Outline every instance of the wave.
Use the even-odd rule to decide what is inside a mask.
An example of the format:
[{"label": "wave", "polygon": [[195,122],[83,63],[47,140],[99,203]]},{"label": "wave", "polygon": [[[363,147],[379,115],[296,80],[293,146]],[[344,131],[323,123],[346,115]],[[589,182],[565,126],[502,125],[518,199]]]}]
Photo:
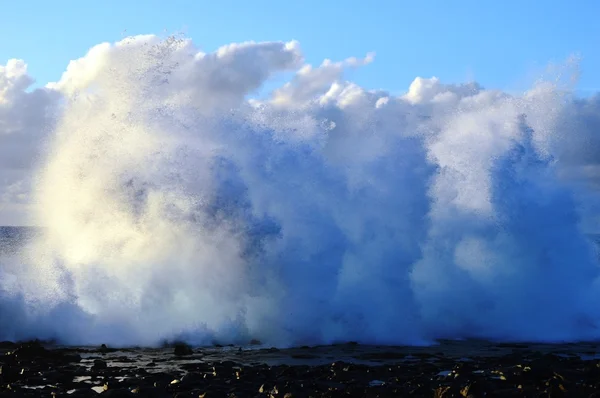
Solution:
[{"label": "wave", "polygon": [[[486,89],[474,83],[447,85],[435,78],[417,78],[403,96],[364,89],[343,79],[343,70],[372,62],[373,56],[304,67],[298,42],[233,44],[207,54],[198,51],[191,40],[142,36],[93,47],[86,56],[71,63],[60,81],[41,90],[52,94],[57,116],[32,176],[33,196],[29,218],[45,232],[28,243],[19,258],[1,258],[4,267],[2,317],[16,317],[15,326],[1,332],[5,338],[27,337],[54,338],[69,344],[155,345],[166,339],[183,339],[193,343],[247,343],[251,338],[278,346],[354,341],[381,344],[428,344],[440,338],[483,338],[495,340],[568,341],[599,338],[598,254],[590,235],[597,223],[595,174],[598,98],[577,99],[558,85],[542,81],[520,96]],[[277,73],[296,70],[294,78],[262,101],[251,95]]]}]

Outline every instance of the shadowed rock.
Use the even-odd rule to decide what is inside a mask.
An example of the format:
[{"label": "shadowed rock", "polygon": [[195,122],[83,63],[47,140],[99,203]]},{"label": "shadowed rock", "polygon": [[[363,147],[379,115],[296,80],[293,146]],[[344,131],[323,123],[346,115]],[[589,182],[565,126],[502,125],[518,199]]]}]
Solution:
[{"label": "shadowed rock", "polygon": [[176,343],[174,347],[174,355],[178,356],[182,356],[189,355],[193,354],[193,349],[188,345],[184,343]]},{"label": "shadowed rock", "polygon": [[[186,345],[176,345],[175,349],[184,355],[173,357],[171,348],[152,350],[141,349],[113,350],[102,354],[102,359],[93,356],[98,350],[59,349],[43,346],[39,341],[10,346],[10,351],[0,357],[0,396],[48,396],[91,397],[101,393],[103,397],[276,397],[394,397],[398,396],[421,397],[527,397],[531,396],[560,397],[587,397],[600,396],[600,359],[585,360],[574,354],[528,350],[514,354],[514,346],[494,346],[479,355],[465,358],[469,348],[475,353],[474,347],[465,346],[459,353],[450,343],[430,349],[357,346],[348,352],[347,345],[279,350],[245,350],[241,353],[228,347],[198,349],[196,355],[190,356],[192,349]],[[327,361],[332,357],[340,360]]]}]

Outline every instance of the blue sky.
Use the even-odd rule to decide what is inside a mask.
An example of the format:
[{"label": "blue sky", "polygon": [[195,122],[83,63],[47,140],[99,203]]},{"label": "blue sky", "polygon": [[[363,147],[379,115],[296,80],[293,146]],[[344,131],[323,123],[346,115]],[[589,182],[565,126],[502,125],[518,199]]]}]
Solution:
[{"label": "blue sky", "polygon": [[101,1],[27,0],[3,2],[0,29],[0,63],[10,58],[22,58],[28,63],[30,72],[41,84],[59,79],[69,60],[83,56],[89,47],[104,41],[116,41],[126,35],[146,33],[166,34],[181,31],[205,51],[233,41],[299,40],[309,63],[319,63],[325,58],[336,60],[376,51],[375,63],[352,73],[351,79],[370,88],[382,88],[395,92],[403,92],[416,76],[436,76],[449,83],[475,79],[487,87],[521,90],[541,74],[548,62],[561,62],[573,53],[582,56],[579,89],[584,93],[600,88],[600,25],[596,22],[600,11],[600,2],[591,0],[569,1],[477,1],[473,0],[377,1],[265,1],[105,0]]}]

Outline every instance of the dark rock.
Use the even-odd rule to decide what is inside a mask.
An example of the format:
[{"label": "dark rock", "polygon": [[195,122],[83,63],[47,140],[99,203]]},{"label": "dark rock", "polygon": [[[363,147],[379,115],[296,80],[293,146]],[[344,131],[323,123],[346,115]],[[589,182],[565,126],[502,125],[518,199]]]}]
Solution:
[{"label": "dark rock", "polygon": [[463,388],[462,388],[460,392],[461,396],[468,398],[474,398],[484,396],[486,391],[481,382],[475,381],[473,382],[468,384]]},{"label": "dark rock", "polygon": [[54,356],[56,355],[47,350],[37,341],[34,341],[21,344],[13,351],[9,354],[19,359],[43,358],[46,357]]},{"label": "dark rock", "polygon": [[178,356],[182,356],[189,355],[193,354],[193,349],[188,345],[184,343],[176,343],[174,347],[174,355]]},{"label": "dark rock", "polygon": [[[510,347],[485,355],[467,355],[471,360],[465,361],[442,345],[433,349],[407,349],[360,346],[350,349],[344,345],[275,351],[278,355],[272,355],[269,349],[243,351],[240,356],[236,350],[198,349],[198,354],[188,358],[172,357],[169,350],[125,349],[111,355],[112,350],[101,355],[94,349],[64,349],[31,342],[12,346],[13,352],[0,356],[0,396],[47,396],[51,395],[77,397],[98,396],[91,386],[105,386],[101,396],[173,397],[248,397],[350,397],[357,396],[368,397],[425,396],[474,398],[483,396],[516,397],[587,397],[598,393],[600,374],[600,360],[583,361],[562,347],[568,357],[525,351],[511,352]],[[266,364],[262,361],[289,361],[302,365]],[[86,355],[86,363],[93,361],[91,369],[80,363],[80,353]],[[330,363],[322,365],[309,365],[315,360],[329,359]],[[191,354],[191,347],[184,345],[183,355]],[[46,386],[34,390],[24,386]],[[370,360],[362,365],[359,360],[366,358]],[[82,379],[73,379],[77,376],[90,376]],[[401,360],[411,352],[418,352]]]},{"label": "dark rock", "polygon": [[99,359],[95,359],[97,360],[94,360],[94,364],[92,367],[92,371],[97,371],[107,369],[108,367],[107,363],[103,360]]},{"label": "dark rock", "polygon": [[130,397],[134,395],[129,389],[123,388],[120,388],[116,389],[109,389],[103,392],[102,395],[103,398],[113,398]]},{"label": "dark rock", "polygon": [[71,397],[82,398],[93,397],[98,395],[99,394],[89,388],[79,388],[77,389],[73,389],[73,391],[69,394],[66,396]]},{"label": "dark rock", "polygon": [[205,385],[207,381],[203,374],[195,372],[189,372],[180,379],[179,387],[187,389],[196,388],[201,387]]}]

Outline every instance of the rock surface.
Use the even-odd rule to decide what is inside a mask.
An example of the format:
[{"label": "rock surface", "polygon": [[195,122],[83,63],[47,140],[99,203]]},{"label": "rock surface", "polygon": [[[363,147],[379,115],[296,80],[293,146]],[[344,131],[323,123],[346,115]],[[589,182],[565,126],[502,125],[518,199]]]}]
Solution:
[{"label": "rock surface", "polygon": [[447,342],[431,347],[376,347],[351,344],[278,350],[256,347],[214,347],[194,349],[180,345],[158,349],[68,348],[33,342],[19,344],[0,342],[0,397],[33,396],[96,397],[99,393],[103,397],[283,397],[484,397],[600,397],[600,358],[595,344],[550,345],[500,344],[473,342]]}]

